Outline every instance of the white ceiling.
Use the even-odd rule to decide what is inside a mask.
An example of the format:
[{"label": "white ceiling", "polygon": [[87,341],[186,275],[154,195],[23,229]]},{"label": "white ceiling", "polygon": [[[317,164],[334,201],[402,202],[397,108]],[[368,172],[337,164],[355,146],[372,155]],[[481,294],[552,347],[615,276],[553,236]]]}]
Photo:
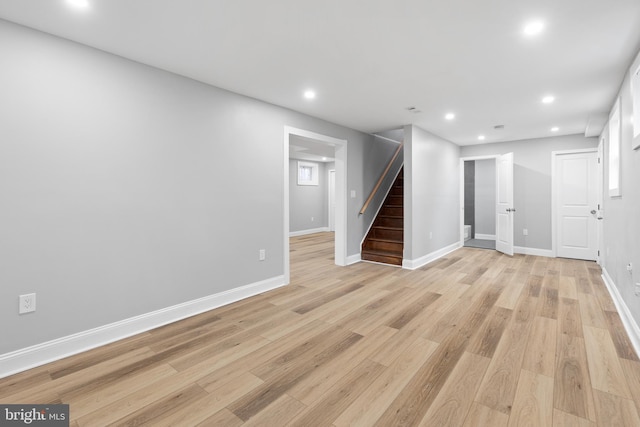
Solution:
[{"label": "white ceiling", "polygon": [[[640,0],[379,0],[90,0],[87,10],[72,10],[64,0],[0,0],[0,18],[12,21],[226,89],[366,132],[376,132],[412,123],[461,145],[478,143],[477,136],[484,133],[487,142],[549,136],[552,125],[561,128],[557,134],[584,133],[591,118],[591,128],[607,114],[629,65],[640,46]],[[531,19],[544,19],[547,28],[537,38],[524,37],[523,25]],[[303,100],[302,93],[308,88],[318,91],[314,101]],[[552,105],[543,105],[539,100],[549,92],[557,98]],[[457,119],[446,122],[442,116],[452,110]],[[406,107],[416,107],[421,113],[408,112]],[[502,132],[492,128],[499,124],[506,125]]]}]

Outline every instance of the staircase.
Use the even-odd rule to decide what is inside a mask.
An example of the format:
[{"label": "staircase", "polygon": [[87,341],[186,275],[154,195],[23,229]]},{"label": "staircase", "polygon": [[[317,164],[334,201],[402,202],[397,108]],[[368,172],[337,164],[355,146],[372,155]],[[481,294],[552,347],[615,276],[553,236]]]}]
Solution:
[{"label": "staircase", "polygon": [[402,265],[403,255],[403,168],[401,168],[373,224],[362,245],[361,259],[364,260],[400,266]]}]

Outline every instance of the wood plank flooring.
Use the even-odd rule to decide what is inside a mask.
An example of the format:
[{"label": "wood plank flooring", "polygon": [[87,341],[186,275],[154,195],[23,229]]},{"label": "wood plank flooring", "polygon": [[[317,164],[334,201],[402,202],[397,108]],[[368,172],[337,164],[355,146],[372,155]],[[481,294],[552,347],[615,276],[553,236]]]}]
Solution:
[{"label": "wood plank flooring", "polygon": [[414,272],[365,262],[342,268],[333,265],[333,233],[323,233],[291,239],[291,285],[166,326],[103,347],[0,380],[0,403],[70,403],[71,426],[336,426],[640,426],[640,364],[594,262],[517,255],[511,258],[490,250],[462,248]]}]

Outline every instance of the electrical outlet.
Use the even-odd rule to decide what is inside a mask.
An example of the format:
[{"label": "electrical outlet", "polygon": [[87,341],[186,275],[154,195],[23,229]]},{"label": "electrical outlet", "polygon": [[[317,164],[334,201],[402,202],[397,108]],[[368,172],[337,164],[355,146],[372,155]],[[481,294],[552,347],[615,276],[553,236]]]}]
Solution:
[{"label": "electrical outlet", "polygon": [[22,314],[36,311],[36,296],[35,292],[30,294],[19,295],[19,314]]},{"label": "electrical outlet", "polygon": [[523,234],[524,236],[528,236],[528,229],[524,228],[523,230]]},{"label": "electrical outlet", "polygon": [[350,195],[351,193],[351,198],[356,198],[356,192],[355,190],[351,190]]},{"label": "electrical outlet", "polygon": [[430,230],[429,235],[429,239],[432,239],[433,235],[433,234]]},{"label": "electrical outlet", "polygon": [[635,296],[640,296],[640,283],[636,283],[635,286],[634,292]]},{"label": "electrical outlet", "polygon": [[311,217],[311,222],[315,221],[314,220],[314,217]]},{"label": "electrical outlet", "polygon": [[633,268],[632,263],[629,263],[626,268],[629,273],[632,273]]},{"label": "electrical outlet", "polygon": [[266,258],[266,250],[264,249],[260,249],[259,252],[259,259],[260,261],[264,261]]}]

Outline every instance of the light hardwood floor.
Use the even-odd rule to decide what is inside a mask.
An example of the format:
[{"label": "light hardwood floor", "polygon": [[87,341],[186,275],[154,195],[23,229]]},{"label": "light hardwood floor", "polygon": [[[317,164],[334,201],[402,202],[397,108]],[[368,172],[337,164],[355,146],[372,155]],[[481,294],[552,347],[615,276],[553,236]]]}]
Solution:
[{"label": "light hardwood floor", "polygon": [[394,426],[640,426],[640,365],[595,263],[518,255],[511,258],[489,250],[463,248],[414,272],[365,262],[342,268],[333,265],[333,234],[325,233],[291,239],[291,285],[88,352],[0,380],[0,403],[70,403],[72,426],[141,425],[194,426]]}]

